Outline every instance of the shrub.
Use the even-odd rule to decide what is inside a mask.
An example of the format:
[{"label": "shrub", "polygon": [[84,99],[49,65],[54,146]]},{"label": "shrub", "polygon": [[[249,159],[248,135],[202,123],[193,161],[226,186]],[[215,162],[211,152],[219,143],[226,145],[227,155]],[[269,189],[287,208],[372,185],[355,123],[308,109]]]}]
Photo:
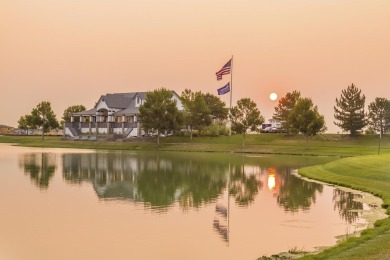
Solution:
[{"label": "shrub", "polygon": [[203,132],[205,136],[219,136],[219,125],[214,123],[212,123],[212,124],[206,127],[205,127]]},{"label": "shrub", "polygon": [[365,132],[366,135],[371,135],[376,133],[374,129],[371,127],[370,127],[366,129]]}]

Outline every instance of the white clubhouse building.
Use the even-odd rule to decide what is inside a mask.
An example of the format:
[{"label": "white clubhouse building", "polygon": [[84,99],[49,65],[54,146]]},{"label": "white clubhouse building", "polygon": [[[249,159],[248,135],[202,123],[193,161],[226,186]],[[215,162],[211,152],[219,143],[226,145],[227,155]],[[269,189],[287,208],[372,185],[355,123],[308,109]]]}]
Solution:
[{"label": "white clubhouse building", "polygon": [[[145,102],[147,92],[134,92],[130,93],[118,93],[102,95],[97,102],[94,108],[86,111],[75,113],[71,116],[71,122],[66,122],[64,126],[64,135],[76,138],[75,137],[100,134],[122,134],[125,138],[141,136],[144,132],[138,119],[139,111],[139,106]],[[178,109],[183,111],[183,106],[179,95],[174,91],[172,91],[174,100],[176,100]]]}]

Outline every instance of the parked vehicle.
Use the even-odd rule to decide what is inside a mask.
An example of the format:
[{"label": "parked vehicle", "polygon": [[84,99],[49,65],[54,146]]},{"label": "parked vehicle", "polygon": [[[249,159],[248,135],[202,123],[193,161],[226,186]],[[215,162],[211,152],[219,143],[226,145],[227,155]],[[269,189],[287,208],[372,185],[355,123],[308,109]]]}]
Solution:
[{"label": "parked vehicle", "polygon": [[275,127],[267,127],[265,128],[260,130],[261,133],[285,133],[286,131],[281,128]]}]

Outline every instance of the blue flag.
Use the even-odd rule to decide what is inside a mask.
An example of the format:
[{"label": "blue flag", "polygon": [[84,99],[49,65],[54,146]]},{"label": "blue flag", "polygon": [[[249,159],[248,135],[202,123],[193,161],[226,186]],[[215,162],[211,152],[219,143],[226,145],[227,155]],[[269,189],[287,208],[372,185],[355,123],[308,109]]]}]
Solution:
[{"label": "blue flag", "polygon": [[230,82],[228,83],[224,86],[218,89],[217,88],[218,94],[218,95],[222,95],[227,93],[230,92]]}]

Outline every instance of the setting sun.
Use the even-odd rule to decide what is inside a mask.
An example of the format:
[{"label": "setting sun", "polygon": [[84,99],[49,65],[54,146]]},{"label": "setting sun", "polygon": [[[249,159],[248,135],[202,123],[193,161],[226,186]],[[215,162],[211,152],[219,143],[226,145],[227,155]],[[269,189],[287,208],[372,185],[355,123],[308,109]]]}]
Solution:
[{"label": "setting sun", "polygon": [[276,93],[271,93],[269,96],[270,100],[275,101],[278,97]]}]

